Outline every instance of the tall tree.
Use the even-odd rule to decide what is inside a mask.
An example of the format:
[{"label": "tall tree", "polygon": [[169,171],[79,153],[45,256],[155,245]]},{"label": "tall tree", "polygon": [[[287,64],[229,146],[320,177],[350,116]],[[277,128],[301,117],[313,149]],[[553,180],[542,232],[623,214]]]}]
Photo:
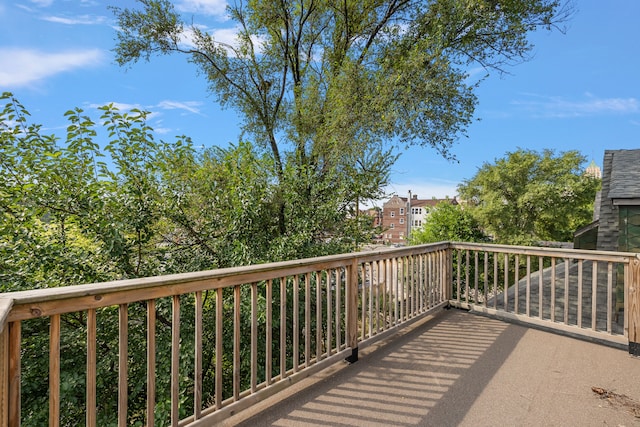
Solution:
[{"label": "tall tree", "polygon": [[479,224],[470,211],[459,204],[454,204],[449,201],[444,201],[437,204],[426,218],[422,228],[411,232],[410,244],[414,244],[432,243],[444,241],[481,242],[488,240],[482,231]]},{"label": "tall tree", "polygon": [[[300,242],[285,253],[301,253],[319,241],[327,241],[327,235],[343,228],[344,215],[335,216],[335,209],[346,206],[353,210],[355,201],[374,197],[379,191],[361,184],[372,174],[351,174],[353,160],[374,154],[383,159],[388,153],[383,141],[397,141],[399,145],[433,147],[444,157],[451,157],[451,146],[472,120],[476,101],[475,84],[466,71],[473,63],[495,71],[526,58],[531,48],[526,33],[541,27],[551,28],[568,18],[571,9],[561,0],[378,0],[330,2],[319,0],[235,0],[227,8],[238,29],[236,45],[223,44],[196,24],[186,25],[168,0],[139,0],[140,9],[113,8],[120,26],[115,52],[118,64],[129,65],[157,54],[184,53],[208,80],[209,88],[221,105],[240,111],[245,133],[252,136],[257,147],[267,149],[271,158],[277,225],[275,242]],[[392,161],[376,162],[374,183],[384,185]]]},{"label": "tall tree", "polygon": [[492,235],[497,242],[511,244],[530,244],[542,241],[572,241],[575,230],[591,221],[595,196],[601,181],[584,173],[583,165],[586,159],[577,151],[562,152],[557,154],[552,150],[545,150],[541,153],[530,150],[519,149],[498,160],[493,164],[485,163],[472,178],[465,181],[458,188],[460,197],[469,203],[473,213],[487,233]]}]

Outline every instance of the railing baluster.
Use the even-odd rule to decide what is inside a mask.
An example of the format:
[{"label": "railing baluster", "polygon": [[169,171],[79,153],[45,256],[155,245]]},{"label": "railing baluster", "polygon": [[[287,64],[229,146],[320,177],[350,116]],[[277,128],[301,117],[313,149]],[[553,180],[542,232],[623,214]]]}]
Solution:
[{"label": "railing baluster", "polygon": [[526,284],[526,294],[525,298],[526,304],[526,317],[530,317],[531,294],[531,257],[527,254],[526,261],[526,277],[527,275]]},{"label": "railing baluster", "polygon": [[60,424],[60,314],[50,316],[50,337],[49,360],[49,427],[58,427]]},{"label": "railing baluster", "polygon": [[555,322],[556,292],[556,258],[552,256],[551,261],[551,285],[550,308],[550,318],[551,322]]},{"label": "railing baluster", "polygon": [[400,310],[399,290],[398,275],[398,267],[397,258],[393,257],[391,261],[392,265],[391,272],[391,279],[393,283],[394,289],[394,312],[395,324],[399,324],[398,323],[401,317]]},{"label": "railing baluster", "polygon": [[423,285],[424,301],[424,310],[431,308],[432,304],[431,294],[430,290],[432,285],[434,281],[434,269],[433,262],[434,256],[438,255],[433,253],[429,253],[424,255],[424,281]]},{"label": "railing baluster", "polygon": [[368,303],[368,336],[371,337],[373,336],[373,319],[374,321],[373,314],[373,306],[374,308],[373,298],[375,286],[371,280],[371,264],[367,262],[367,268],[369,272],[369,279],[368,284],[369,282]]},{"label": "railing baluster", "polygon": [[399,266],[399,270],[398,272],[400,280],[401,294],[401,323],[408,319],[408,315],[407,313],[408,309],[407,302],[407,291],[406,268],[407,268],[406,261],[406,257],[398,257]]},{"label": "railing baluster", "polygon": [[179,421],[179,408],[180,394],[179,385],[180,339],[180,296],[175,294],[172,298],[172,308],[171,357],[171,422],[174,427],[178,425]]},{"label": "railing baluster", "polygon": [[564,323],[568,325],[569,323],[569,297],[570,275],[570,259],[566,258],[564,260],[565,266],[564,289]]},{"label": "railing baluster", "polygon": [[582,326],[582,317],[583,295],[583,261],[581,258],[578,262],[578,280],[577,311],[577,325],[580,329]]},{"label": "railing baluster", "polygon": [[504,306],[503,308],[505,312],[508,312],[508,293],[509,283],[508,279],[509,265],[509,258],[507,253],[504,253],[504,289],[503,293],[504,299]]},{"label": "railing baluster", "polygon": [[341,319],[341,291],[342,283],[340,275],[342,271],[338,268],[334,270],[335,276],[336,289],[335,296],[335,321],[336,351],[339,352],[341,348],[341,328],[342,324]]},{"label": "railing baluster", "polygon": [[360,266],[361,275],[362,279],[361,307],[361,333],[360,337],[361,341],[365,339],[366,335],[366,331],[367,309],[366,305],[367,303],[367,286],[368,280],[367,282],[366,268],[365,270],[366,263],[362,263]]},{"label": "railing baluster", "polygon": [[623,266],[624,272],[623,271],[624,277],[624,313],[623,326],[626,336],[628,336],[629,328],[629,298],[626,297],[629,295],[629,292],[630,266],[628,261]]},{"label": "railing baluster", "polygon": [[493,308],[497,310],[498,292],[498,270],[499,272],[498,265],[498,254],[494,252],[493,257],[494,274],[493,289]]},{"label": "railing baluster", "polygon": [[520,277],[519,273],[520,263],[520,257],[516,253],[514,263],[514,313],[517,314],[519,313],[519,285]]},{"label": "railing baluster", "polygon": [[411,317],[415,317],[416,313],[417,294],[416,285],[416,269],[417,269],[415,256],[411,255],[410,254],[408,263],[410,268],[409,273],[409,277],[411,290],[410,294],[411,296]]},{"label": "railing baluster", "polygon": [[473,303],[478,305],[479,287],[479,256],[478,251],[474,251],[474,299]]},{"label": "railing baluster", "polygon": [[358,289],[358,261],[355,257],[350,265],[345,268],[345,277],[346,281],[345,288],[345,348],[351,348],[351,354],[346,360],[352,363],[358,360],[358,346],[357,327],[358,317],[357,313]]},{"label": "railing baluster", "polygon": [[128,304],[120,304],[119,309],[119,353],[118,370],[119,374],[118,387],[118,423],[119,427],[123,427],[127,425],[128,399],[128,393],[127,389],[128,383],[128,365],[127,361],[128,357]]},{"label": "railing baluster", "polygon": [[97,381],[96,372],[97,349],[96,344],[96,309],[89,309],[87,312],[87,352],[86,369],[87,373],[86,386],[86,423],[87,427],[96,426],[96,385]]},{"label": "railing baluster", "polygon": [[257,305],[258,295],[258,285],[256,281],[251,284],[251,351],[250,355],[251,359],[250,380],[250,387],[251,393],[255,393],[257,389],[257,377],[258,355],[258,309]]},{"label": "railing baluster", "polygon": [[607,332],[610,333],[612,332],[612,322],[613,318],[612,314],[613,308],[613,263],[608,261],[607,266]]},{"label": "railing baluster", "polygon": [[147,397],[147,425],[154,425],[155,421],[155,407],[156,385],[156,375],[155,371],[156,367],[156,307],[155,300],[148,300],[147,303]]},{"label": "railing baluster", "polygon": [[592,322],[592,328],[594,331],[597,330],[597,301],[598,269],[598,261],[592,261],[592,291],[591,289],[592,295],[592,312],[591,316]]},{"label": "railing baluster", "polygon": [[320,270],[315,272],[316,282],[316,362],[319,362],[322,358],[323,351],[322,350],[322,297],[321,274]]},{"label": "railing baluster", "polygon": [[470,305],[470,254],[469,250],[465,250],[465,302]]},{"label": "railing baluster", "polygon": [[461,293],[462,289],[461,284],[461,275],[462,261],[461,250],[457,250],[456,262],[457,266],[456,287],[456,300],[459,304],[461,300]]},{"label": "railing baluster", "polygon": [[373,276],[375,261],[370,265],[371,269],[371,282],[374,287],[375,291],[375,307],[374,311],[375,321],[375,331],[377,335],[380,331],[380,291],[379,287],[373,280]]},{"label": "railing baluster", "polygon": [[311,282],[311,273],[306,273],[305,278],[305,323],[304,332],[305,338],[304,355],[305,359],[304,366],[306,367],[310,367],[311,351]]},{"label": "railing baluster", "polygon": [[488,260],[488,252],[484,251],[484,278],[483,299],[483,305],[486,309],[487,305],[487,301],[488,283],[488,275],[489,277],[488,271],[489,267]]},{"label": "railing baluster", "polygon": [[331,291],[332,271],[330,269],[325,271],[326,276],[327,300],[326,298],[327,310],[326,309],[327,315],[326,317],[327,321],[326,327],[327,329],[326,346],[326,355],[329,356],[332,354],[333,345],[332,347],[332,320],[333,316],[332,309],[332,295]]},{"label": "railing baluster", "polygon": [[398,320],[397,293],[397,285],[394,279],[395,271],[393,259],[386,259],[385,262],[386,265],[385,270],[385,279],[387,283],[387,287],[389,294],[389,308],[390,322],[392,325],[396,325]]},{"label": "railing baluster", "polygon": [[544,266],[543,257],[539,256],[538,261],[539,281],[538,279],[539,287],[539,301],[538,305],[539,311],[539,317],[542,321],[543,318],[544,296],[543,290],[543,286]]},{"label": "railing baluster", "polygon": [[293,278],[293,317],[292,322],[293,344],[292,355],[293,369],[293,373],[298,372],[299,360],[299,276],[297,273]]},{"label": "railing baluster", "polygon": [[273,322],[272,297],[273,299],[272,290],[273,283],[270,278],[266,283],[266,325],[265,348],[265,378],[267,386],[271,385],[273,376],[272,365],[272,341],[273,337],[272,334]]},{"label": "railing baluster", "polygon": [[387,299],[386,282],[382,279],[383,275],[383,262],[379,260],[375,262],[376,268],[376,287],[381,288],[382,294],[382,316],[383,330],[386,330],[388,327],[388,319],[387,312],[388,308]]},{"label": "railing baluster", "polygon": [[238,402],[240,394],[240,354],[241,324],[241,288],[239,284],[233,287],[234,294],[233,327],[233,400]]},{"label": "railing baluster", "polygon": [[285,379],[287,375],[286,356],[286,313],[287,309],[286,288],[287,277],[282,277],[280,280],[280,378],[281,380]]},{"label": "railing baluster", "polygon": [[216,298],[215,345],[215,405],[216,409],[221,409],[223,400],[223,316],[224,307],[223,292],[223,288],[218,288],[216,291]]},{"label": "railing baluster", "polygon": [[203,322],[202,291],[197,291],[195,294],[195,317],[194,356],[194,418],[198,420],[201,416],[202,404],[202,386],[203,382],[202,377],[203,331]]}]

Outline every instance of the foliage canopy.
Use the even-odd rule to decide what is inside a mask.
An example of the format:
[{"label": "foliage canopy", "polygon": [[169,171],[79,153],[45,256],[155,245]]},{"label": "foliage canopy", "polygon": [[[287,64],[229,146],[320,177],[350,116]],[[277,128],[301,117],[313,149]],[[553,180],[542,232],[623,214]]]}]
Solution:
[{"label": "foliage canopy", "polygon": [[444,201],[437,204],[426,218],[422,228],[412,231],[410,239],[410,244],[414,245],[419,244],[447,241],[474,242],[482,242],[487,240],[478,223],[469,210],[458,204],[454,204],[449,201]]},{"label": "foliage canopy", "polygon": [[473,213],[484,230],[500,243],[513,244],[532,244],[542,241],[572,241],[574,231],[592,221],[595,196],[600,186],[600,180],[585,174],[582,166],[585,162],[586,158],[576,151],[569,151],[556,154],[553,150],[545,150],[541,153],[530,150],[519,149],[498,160],[493,164],[485,163],[472,178],[463,182],[458,188],[460,197],[469,203]]},{"label": "foliage canopy", "polygon": [[478,64],[488,70],[502,70],[504,66],[526,59],[531,48],[526,34],[540,27],[551,28],[569,18],[571,7],[560,0],[432,0],[378,0],[331,2],[316,0],[269,1],[265,0],[233,0],[226,11],[237,29],[236,44],[222,43],[196,23],[187,24],[168,0],[138,0],[139,8],[113,8],[120,27],[115,51],[118,64],[127,65],[159,55],[184,53],[209,83],[209,90],[223,107],[235,108],[243,119],[243,130],[256,146],[267,151],[275,185],[273,192],[277,224],[275,240],[298,241],[301,248],[326,238],[326,230],[336,228],[335,213],[356,215],[359,201],[379,197],[395,158],[393,143],[430,147],[450,159],[452,145],[471,122],[477,100],[474,91],[477,82],[470,80],[467,69]]}]

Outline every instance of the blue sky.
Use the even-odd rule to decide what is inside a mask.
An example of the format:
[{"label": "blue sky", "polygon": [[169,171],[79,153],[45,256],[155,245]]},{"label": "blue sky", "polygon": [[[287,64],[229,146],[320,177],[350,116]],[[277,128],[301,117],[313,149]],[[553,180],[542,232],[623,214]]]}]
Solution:
[{"label": "blue sky", "polygon": [[[423,198],[453,196],[458,183],[473,176],[484,162],[491,163],[518,147],[532,149],[578,150],[601,166],[605,149],[640,148],[640,0],[575,0],[576,13],[568,24],[567,33],[539,31],[530,36],[536,47],[530,61],[507,69],[508,75],[491,75],[477,90],[479,101],[475,115],[478,120],[468,130],[468,137],[461,138],[453,149],[457,162],[446,161],[430,148],[413,148],[403,153],[393,169],[389,191],[405,196],[409,190]],[[136,4],[132,1],[64,0],[0,0],[0,91],[12,91],[31,113],[34,122],[42,124],[46,132],[64,137],[67,124],[63,116],[65,111],[78,106],[97,118],[96,106],[113,103],[124,110],[134,107],[152,111],[149,123],[162,139],[171,140],[177,135],[189,135],[197,146],[225,145],[239,138],[239,117],[231,110],[221,110],[208,92],[205,79],[181,56],[160,57],[122,69],[114,63],[116,24],[108,3],[127,8]],[[216,39],[232,41],[233,25],[224,16],[225,0],[178,0],[175,7],[216,34]]]}]

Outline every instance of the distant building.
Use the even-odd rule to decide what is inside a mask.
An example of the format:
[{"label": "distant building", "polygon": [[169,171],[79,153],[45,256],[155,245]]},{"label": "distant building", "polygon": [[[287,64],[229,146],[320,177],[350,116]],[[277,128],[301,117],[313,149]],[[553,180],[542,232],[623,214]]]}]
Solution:
[{"label": "distant building", "polygon": [[584,174],[589,175],[595,178],[600,179],[602,178],[602,172],[600,167],[596,164],[594,160],[593,159],[587,168],[586,169]]},{"label": "distant building", "polygon": [[439,203],[448,201],[453,204],[458,203],[455,197],[452,199],[419,199],[417,195],[412,195],[409,192],[409,197],[401,197],[397,195],[392,196],[387,202],[383,204],[381,221],[382,229],[382,242],[389,244],[404,244],[413,230],[422,227],[427,217],[435,206]]}]

